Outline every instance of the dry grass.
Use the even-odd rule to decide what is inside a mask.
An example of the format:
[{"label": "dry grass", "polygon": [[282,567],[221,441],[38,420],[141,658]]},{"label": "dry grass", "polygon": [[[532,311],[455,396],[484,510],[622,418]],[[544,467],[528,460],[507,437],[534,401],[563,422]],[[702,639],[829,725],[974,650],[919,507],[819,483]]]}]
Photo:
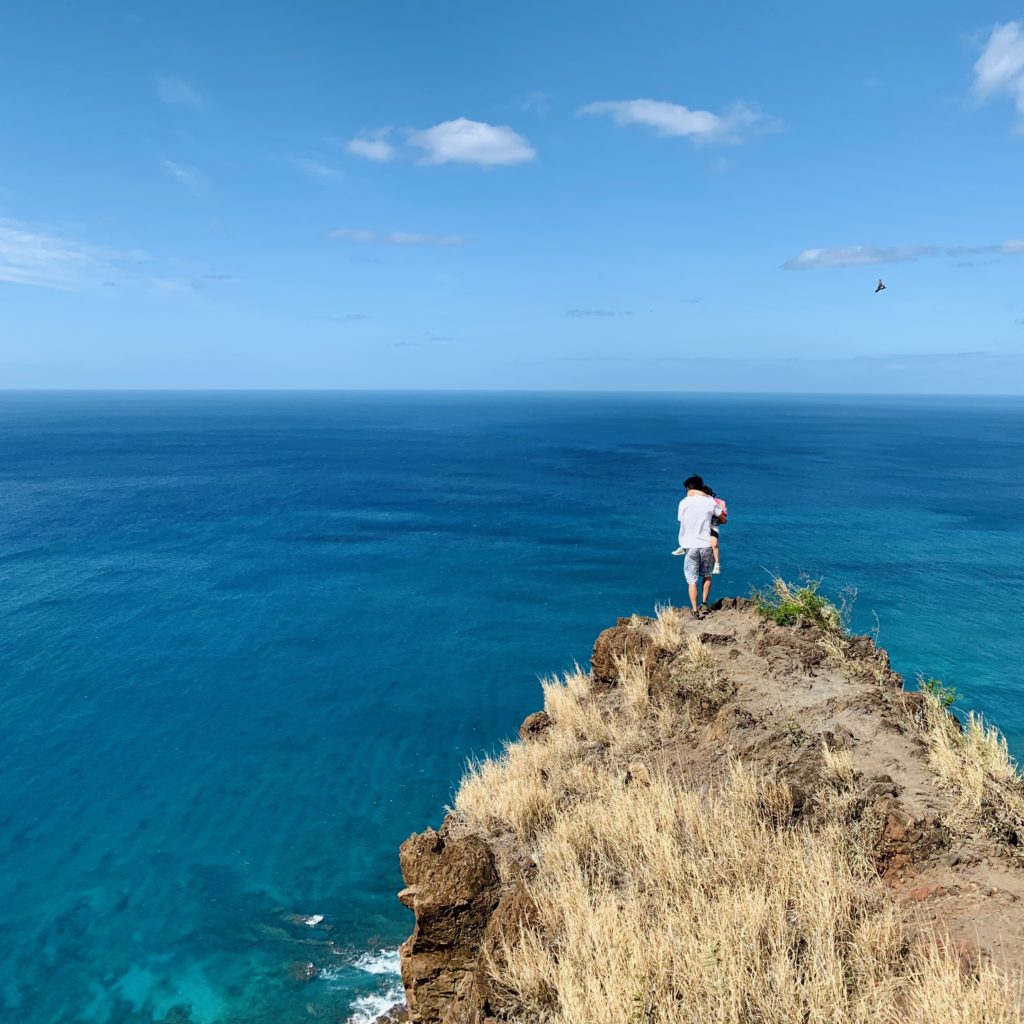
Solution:
[{"label": "dry grass", "polygon": [[826,778],[838,788],[847,790],[853,786],[854,776],[852,757],[849,751],[833,749],[823,742],[822,747],[822,756]]},{"label": "dry grass", "polygon": [[1024,779],[1008,750],[1006,741],[996,728],[986,725],[983,719],[972,712],[962,730],[934,693],[926,693],[924,726],[930,764],[942,783],[957,795],[960,825],[981,821],[996,833],[1006,833],[1024,840]]},{"label": "dry grass", "polygon": [[562,677],[543,680],[544,705],[553,725],[530,743],[509,743],[498,757],[471,763],[456,795],[454,808],[460,817],[479,830],[493,835],[511,831],[521,843],[531,844],[538,830],[566,807],[591,791],[599,774],[623,773],[628,762],[636,755],[677,732],[681,709],[653,701],[645,665],[633,659],[618,663],[619,685],[614,695],[597,696],[590,692],[589,677],[578,668]]},{"label": "dry grass", "polygon": [[663,650],[670,651],[678,649],[683,639],[684,632],[683,625],[686,613],[684,610],[671,605],[658,605],[655,618],[647,627],[648,632],[657,646]]},{"label": "dry grass", "polygon": [[[543,683],[545,706],[554,723],[542,735],[470,767],[454,805],[466,826],[495,835],[513,833],[517,843],[533,851],[539,867],[529,883],[538,916],[490,959],[493,980],[516,1004],[519,1024],[934,1024],[1023,1024],[1021,992],[987,965],[966,971],[958,954],[941,941],[909,943],[899,912],[868,859],[864,833],[845,824],[845,804],[855,788],[850,754],[822,748],[822,772],[834,795],[813,822],[794,821],[789,788],[735,765],[711,792],[688,789],[657,770],[657,749],[688,722],[688,708],[653,692],[645,663],[627,659],[617,665],[618,687],[596,694],[581,669]],[[1005,802],[1019,782],[1003,743],[978,722],[961,737],[936,719],[929,724],[935,769],[957,785],[970,808],[985,807],[997,792]],[[662,608],[655,623],[637,622],[668,655],[672,671],[695,685],[722,685],[714,654],[690,634],[676,633],[673,612]],[[653,770],[634,781],[624,768],[640,753]]]},{"label": "dry grass", "polygon": [[717,794],[698,794],[660,777],[647,787],[626,787],[607,774],[589,796],[563,811],[538,840],[539,870],[531,889],[541,918],[501,951],[493,966],[497,980],[522,1008],[518,1020],[548,1024],[619,1024],[638,1020],[645,1024],[817,1022],[932,1024],[936,1019],[991,1024],[1020,1020],[1005,981],[991,971],[968,979],[957,956],[935,945],[908,948],[898,914],[869,863],[838,824],[818,830],[788,825],[788,791],[735,767]]}]

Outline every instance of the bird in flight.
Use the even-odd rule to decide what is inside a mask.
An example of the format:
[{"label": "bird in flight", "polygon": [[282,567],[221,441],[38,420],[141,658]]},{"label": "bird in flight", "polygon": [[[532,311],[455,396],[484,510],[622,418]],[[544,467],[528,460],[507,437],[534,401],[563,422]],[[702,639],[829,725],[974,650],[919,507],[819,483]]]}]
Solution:
[{"label": "bird in flight", "polygon": [[875,291],[876,294],[881,291],[886,289],[886,285],[883,282],[881,278],[879,278]]}]

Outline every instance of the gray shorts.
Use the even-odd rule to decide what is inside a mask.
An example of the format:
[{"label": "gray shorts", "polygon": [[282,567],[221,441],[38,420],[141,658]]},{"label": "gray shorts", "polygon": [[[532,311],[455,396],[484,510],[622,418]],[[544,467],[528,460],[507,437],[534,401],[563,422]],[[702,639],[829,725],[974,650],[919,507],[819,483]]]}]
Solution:
[{"label": "gray shorts", "polygon": [[687,551],[684,561],[684,571],[685,579],[688,584],[696,584],[701,578],[708,579],[712,576],[713,562],[713,551],[711,547],[705,548],[692,548]]}]

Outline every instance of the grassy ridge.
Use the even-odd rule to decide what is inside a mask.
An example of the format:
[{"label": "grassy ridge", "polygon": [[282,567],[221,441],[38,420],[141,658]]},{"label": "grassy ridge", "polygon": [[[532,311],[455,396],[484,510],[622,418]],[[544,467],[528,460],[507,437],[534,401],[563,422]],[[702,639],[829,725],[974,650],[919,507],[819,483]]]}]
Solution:
[{"label": "grassy ridge", "polygon": [[[718,707],[729,694],[716,660],[696,635],[685,633],[680,610],[663,607],[654,622],[634,621],[660,651],[670,653],[684,690],[711,703],[660,697],[643,658],[619,664],[619,685],[610,693],[595,693],[588,675],[578,670],[544,683],[545,708],[553,724],[534,741],[510,744],[500,756],[472,765],[455,797],[455,815],[469,828],[530,850],[538,866],[527,886],[537,914],[489,960],[490,974],[521,1010],[515,1019],[534,1024],[680,1024],[776,1022],[1020,1024],[1019,985],[985,964],[966,971],[962,958],[941,941],[909,941],[901,911],[873,867],[868,832],[849,824],[854,774],[847,751],[821,750],[822,800],[812,822],[794,816],[789,787],[735,763],[711,790],[699,790],[660,766],[658,750],[694,726],[693,707]],[[972,717],[962,733],[937,697],[926,694],[921,728],[935,774],[958,793],[965,820],[998,802],[1004,819],[1024,818],[1019,777],[1000,737]],[[843,615],[810,585],[794,587],[777,581],[769,595],[757,595],[762,615],[780,624],[808,620],[822,629],[822,643],[832,656],[843,656]]]}]

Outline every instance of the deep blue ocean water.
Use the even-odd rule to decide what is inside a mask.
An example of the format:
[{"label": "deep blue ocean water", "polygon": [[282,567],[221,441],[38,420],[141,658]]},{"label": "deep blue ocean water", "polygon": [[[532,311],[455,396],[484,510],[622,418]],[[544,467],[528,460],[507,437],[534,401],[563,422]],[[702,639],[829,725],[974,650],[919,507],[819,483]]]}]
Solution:
[{"label": "deep blue ocean water", "polygon": [[[495,748],[541,700],[536,677],[586,659],[595,635],[618,616],[684,600],[674,518],[682,478],[698,469],[730,503],[717,594],[745,594],[771,570],[824,577],[826,588],[857,587],[855,627],[878,630],[899,671],[942,676],[1023,749],[1021,592],[1024,581],[1024,402],[1018,400],[818,398],[680,395],[0,393],[0,1018],[20,1024],[166,1022],[257,1024],[363,1019],[394,990],[394,949],[411,925],[398,901],[397,845],[412,831],[438,822],[468,755]],[[295,980],[292,965],[312,962],[316,979]],[[313,928],[292,916],[324,915]]]}]

